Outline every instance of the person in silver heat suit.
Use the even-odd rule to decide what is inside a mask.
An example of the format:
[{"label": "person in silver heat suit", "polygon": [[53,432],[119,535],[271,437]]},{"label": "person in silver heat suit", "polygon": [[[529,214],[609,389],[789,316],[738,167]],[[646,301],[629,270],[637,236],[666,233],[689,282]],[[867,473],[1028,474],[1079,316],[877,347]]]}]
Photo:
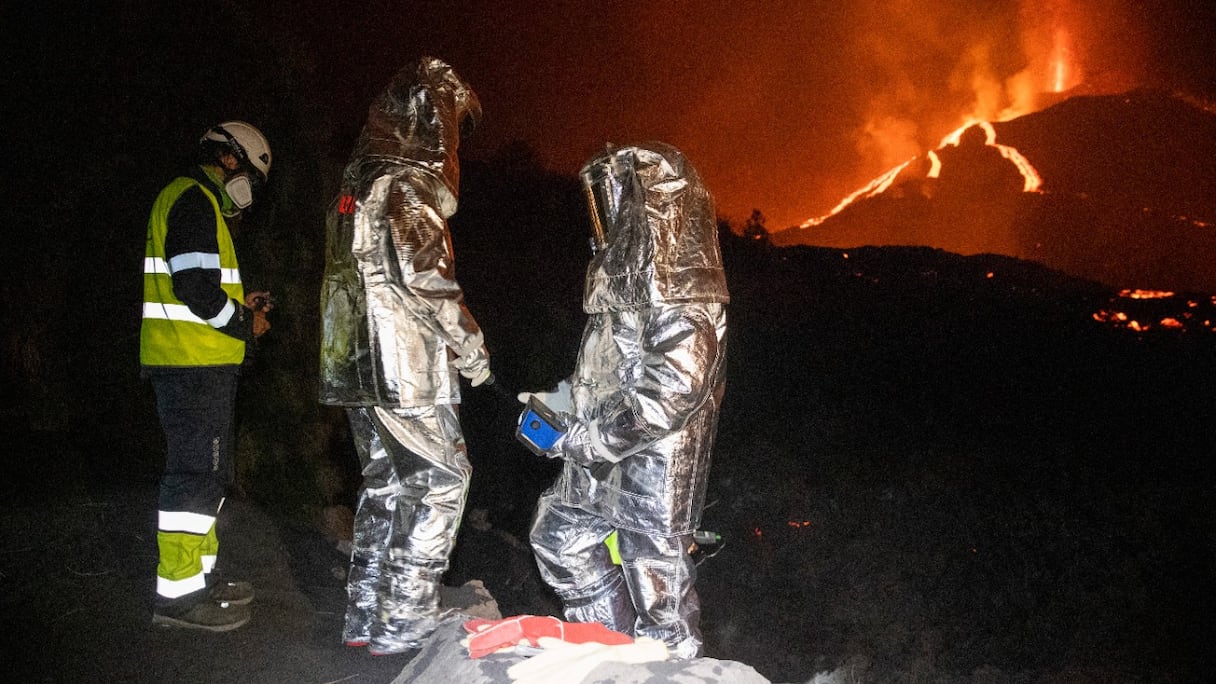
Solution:
[{"label": "person in silver heat suit", "polygon": [[467,308],[453,270],[453,251],[446,221],[457,209],[459,179],[458,145],[462,126],[480,119],[480,105],[472,89],[445,63],[429,56],[401,70],[374,103],[342,179],[342,188],[327,217],[327,262],[321,297],[322,319],[320,399],[323,404],[345,406],[364,475],[356,512],[343,641],[382,654],[406,651],[432,631],[439,616],[438,587],[449,561],[465,503],[471,470],[456,408],[460,400],[458,371],[476,386],[491,377],[481,330]]},{"label": "person in silver heat suit", "polygon": [[[607,149],[581,170],[591,210],[596,250],[587,270],[583,307],[588,316],[574,374],[554,392],[535,395],[564,414],[569,429],[546,454],[566,460],[556,483],[541,496],[529,537],[542,575],[562,600],[568,621],[599,622],[614,630],[664,641],[675,658],[692,658],[701,652],[695,564],[689,553],[701,516],[724,383],[727,288],[720,254],[713,200],[694,169],[679,151],[661,142]],[[615,531],[621,563],[615,565],[604,542]]]}]

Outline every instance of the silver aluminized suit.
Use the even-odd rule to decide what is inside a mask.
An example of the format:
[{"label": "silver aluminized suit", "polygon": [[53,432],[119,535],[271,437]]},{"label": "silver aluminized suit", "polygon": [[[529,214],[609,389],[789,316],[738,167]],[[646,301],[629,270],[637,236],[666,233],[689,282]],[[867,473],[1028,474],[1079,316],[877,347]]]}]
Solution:
[{"label": "silver aluminized suit", "polygon": [[343,175],[342,188],[327,217],[327,264],[322,288],[321,403],[346,407],[363,475],[355,519],[344,641],[353,646],[370,642],[372,652],[391,653],[407,649],[432,630],[438,613],[438,588],[452,550],[463,511],[471,470],[455,406],[460,401],[458,372],[483,379],[490,372],[481,330],[468,310],[453,272],[453,254],[446,219],[456,211],[459,182],[458,142],[462,123],[480,118],[480,106],[474,93],[445,62],[425,57],[400,71],[370,108],[367,122]]},{"label": "silver aluminized suit", "polygon": [[[530,537],[542,575],[563,600],[567,620],[598,621],[617,631],[664,640],[674,657],[689,658],[700,653],[699,604],[694,587],[696,567],[688,552],[701,516],[724,383],[727,290],[717,237],[717,225],[712,199],[694,169],[677,149],[658,143],[609,149],[589,162],[581,172],[592,210],[598,248],[587,270],[583,309],[589,314],[570,388],[569,428],[548,453],[566,460],[556,483],[541,496]],[[621,564],[615,566],[603,541],[615,530]]]}]

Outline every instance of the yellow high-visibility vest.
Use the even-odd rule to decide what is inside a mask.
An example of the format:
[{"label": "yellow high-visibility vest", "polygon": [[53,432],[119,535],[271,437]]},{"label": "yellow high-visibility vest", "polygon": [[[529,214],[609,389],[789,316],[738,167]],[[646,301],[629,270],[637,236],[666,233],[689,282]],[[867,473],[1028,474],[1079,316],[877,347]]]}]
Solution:
[{"label": "yellow high-visibility vest", "polygon": [[183,367],[238,365],[244,360],[245,342],[219,331],[205,320],[193,314],[186,305],[174,295],[171,276],[165,254],[165,242],[168,216],[174,204],[187,189],[198,186],[213,206],[216,219],[216,230],[220,263],[205,266],[220,268],[222,289],[238,303],[245,301],[236,254],[229,230],[214,194],[195,179],[179,177],[166,186],[156,199],[149,219],[144,264],[144,295],[140,361],[144,366]]}]

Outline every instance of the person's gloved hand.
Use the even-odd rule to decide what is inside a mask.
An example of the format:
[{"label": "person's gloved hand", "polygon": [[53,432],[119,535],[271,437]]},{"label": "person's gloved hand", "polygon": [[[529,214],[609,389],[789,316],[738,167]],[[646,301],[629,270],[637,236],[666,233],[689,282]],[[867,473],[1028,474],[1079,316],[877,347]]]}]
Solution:
[{"label": "person's gloved hand", "polygon": [[463,377],[470,380],[471,386],[476,387],[487,381],[491,376],[488,351],[483,344],[453,361],[454,365]]},{"label": "person's gloved hand", "polygon": [[259,338],[269,330],[271,326],[264,311],[260,310],[254,310],[252,320],[252,330],[254,338]]},{"label": "person's gloved hand", "polygon": [[245,306],[252,311],[252,331],[254,338],[259,338],[272,327],[265,315],[274,307],[272,297],[268,291],[255,291],[245,294]]},{"label": "person's gloved hand", "polygon": [[267,312],[274,308],[274,301],[269,291],[255,291],[245,294],[245,306],[256,312],[258,311]]},{"label": "person's gloved hand", "polygon": [[667,660],[668,650],[663,642],[647,637],[640,637],[630,644],[610,645],[595,643],[574,644],[549,637],[540,637],[539,644],[544,650],[540,653],[510,667],[507,672],[512,681],[521,684],[565,684],[582,681],[599,664],[605,662],[621,662],[634,664]]},{"label": "person's gloved hand", "polygon": [[571,383],[564,379],[558,383],[555,389],[545,392],[522,392],[517,395],[517,399],[522,403],[527,403],[529,398],[533,397],[555,412],[573,415],[574,411],[571,390]]}]

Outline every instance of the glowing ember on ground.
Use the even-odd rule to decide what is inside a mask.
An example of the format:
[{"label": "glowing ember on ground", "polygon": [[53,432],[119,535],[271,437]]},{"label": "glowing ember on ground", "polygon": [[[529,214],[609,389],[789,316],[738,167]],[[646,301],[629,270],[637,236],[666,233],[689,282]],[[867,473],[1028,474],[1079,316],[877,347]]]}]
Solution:
[{"label": "glowing ember on ground", "polygon": [[[1205,299],[1182,299],[1172,291],[1141,289],[1124,289],[1111,297],[1107,307],[1092,314],[1093,320],[1115,328],[1140,333],[1152,331],[1201,332],[1216,332],[1211,309],[1216,308],[1216,296]],[[1135,312],[1128,312],[1131,307]]]},{"label": "glowing ember on ground", "polygon": [[1124,298],[1137,299],[1164,299],[1173,297],[1175,293],[1170,291],[1134,289],[1125,289],[1120,291],[1119,296]]}]

